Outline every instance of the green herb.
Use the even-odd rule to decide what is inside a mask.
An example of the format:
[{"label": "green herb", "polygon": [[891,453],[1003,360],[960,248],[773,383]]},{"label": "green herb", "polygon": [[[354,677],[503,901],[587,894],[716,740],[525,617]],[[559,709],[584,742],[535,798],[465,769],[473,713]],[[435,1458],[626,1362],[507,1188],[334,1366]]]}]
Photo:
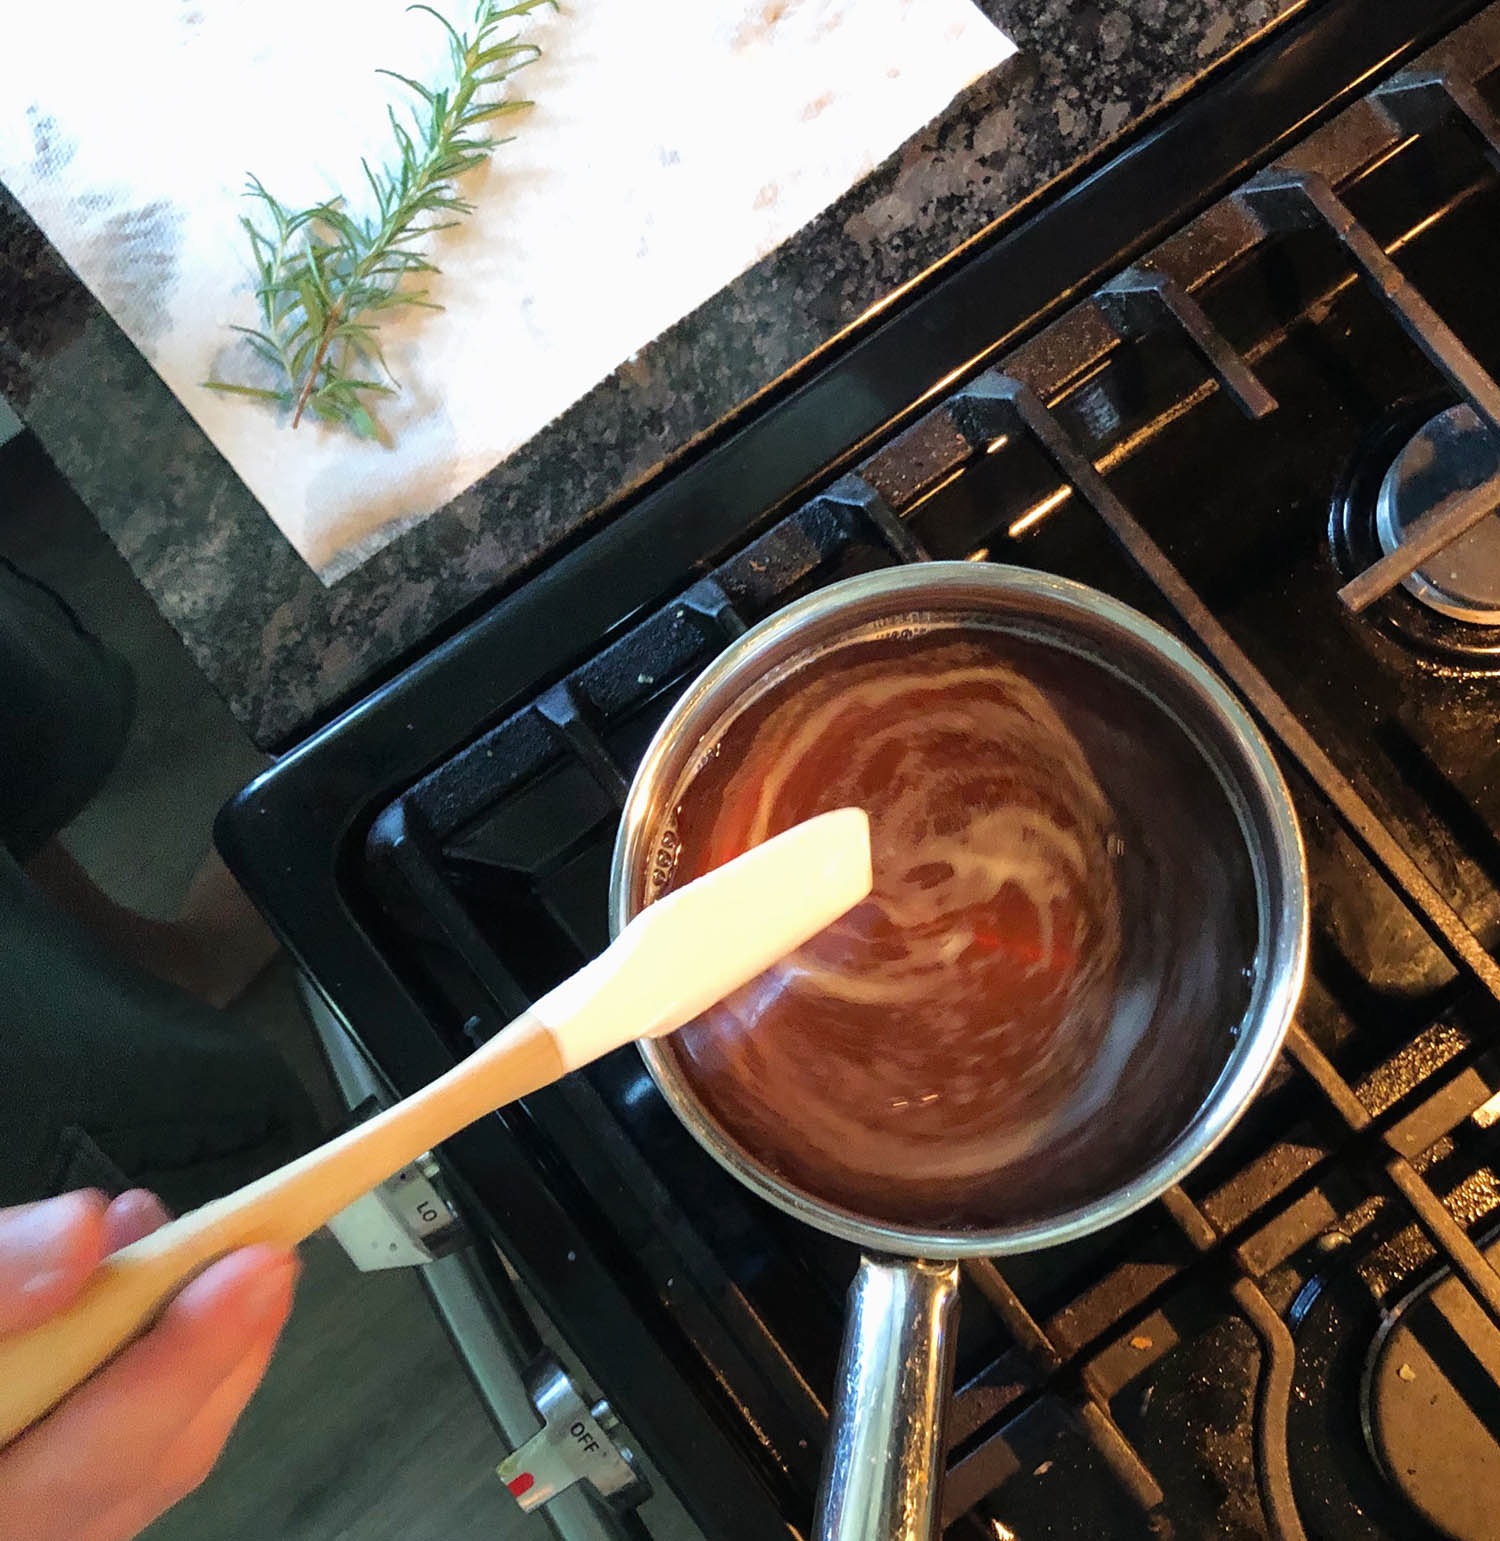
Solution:
[{"label": "green herb", "polygon": [[459,31],[427,4],[409,7],[434,16],[448,34],[452,77],[436,88],[387,70],[416,96],[409,125],[388,109],[396,153],[391,164],[376,170],[361,161],[375,205],[364,219],[354,217],[340,196],[298,211],[289,210],[252,175],[246,192],[262,205],[263,222],[242,218],[256,264],[260,327],[234,327],[279,383],[273,388],[221,380],[204,382],[211,389],[270,403],[290,412],[293,429],[306,412],[370,439],[379,433],[368,404],[373,397],[395,393],[396,384],[378,346],[377,324],[381,313],[409,305],[438,309],[423,291],[402,284],[412,275],[438,272],[436,265],[414,248],[423,237],[456,223],[473,208],[457,191],[456,179],[482,163],[500,141],[475,132],[479,124],[530,105],[526,100],[496,101],[490,90],[541,53],[535,45],[496,35],[504,23],[556,0],[519,0],[505,5],[479,0],[471,33]]}]

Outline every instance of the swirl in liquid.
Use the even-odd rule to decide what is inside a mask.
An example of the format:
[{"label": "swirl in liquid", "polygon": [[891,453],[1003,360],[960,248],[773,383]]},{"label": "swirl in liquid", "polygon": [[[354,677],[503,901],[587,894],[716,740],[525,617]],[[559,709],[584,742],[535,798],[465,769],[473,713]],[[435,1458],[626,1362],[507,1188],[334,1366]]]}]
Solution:
[{"label": "swirl in liquid", "polygon": [[995,1224],[1006,1210],[995,1177],[1028,1152],[1058,1145],[1102,1108],[1141,1032],[1141,1015],[1115,1012],[1123,939],[1114,814],[1084,749],[1045,691],[1014,666],[1016,640],[948,626],[915,637],[852,640],[773,683],[731,721],[682,794],[673,830],[679,849],[670,884],[688,881],[812,814],[853,803],[870,813],[876,889],[871,898],[790,957],[677,1034],[672,1047],[689,1082],[727,1132],[776,1172],[819,1197],[874,1218],[924,1225]]}]

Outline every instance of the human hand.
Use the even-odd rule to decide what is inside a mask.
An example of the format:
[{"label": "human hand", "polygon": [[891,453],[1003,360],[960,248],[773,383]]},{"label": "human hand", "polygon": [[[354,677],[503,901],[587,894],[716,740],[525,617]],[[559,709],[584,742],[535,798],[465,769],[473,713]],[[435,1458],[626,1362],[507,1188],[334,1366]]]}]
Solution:
[{"label": "human hand", "polygon": [[[0,1536],[6,1541],[126,1541],[204,1480],[261,1378],[289,1309],[298,1265],[293,1254],[267,1245],[240,1249],[207,1268],[171,1301],[157,1323],[42,1420],[0,1450]],[[98,1192],[80,1192],[0,1212],[0,1336],[28,1330],[71,1304],[104,1256],[150,1233],[169,1218],[155,1196],[137,1189],[108,1203]]]}]

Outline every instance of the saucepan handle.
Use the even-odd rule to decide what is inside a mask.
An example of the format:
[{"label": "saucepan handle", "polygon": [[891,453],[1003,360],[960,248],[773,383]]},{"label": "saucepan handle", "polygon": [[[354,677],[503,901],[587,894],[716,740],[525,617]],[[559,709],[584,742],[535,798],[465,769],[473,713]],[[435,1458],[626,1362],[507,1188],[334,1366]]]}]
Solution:
[{"label": "saucepan handle", "polygon": [[938,1534],[944,1450],[943,1432],[951,1385],[958,1302],[958,1264],[865,1256],[852,1285],[814,1535],[818,1541],[929,1541]]}]

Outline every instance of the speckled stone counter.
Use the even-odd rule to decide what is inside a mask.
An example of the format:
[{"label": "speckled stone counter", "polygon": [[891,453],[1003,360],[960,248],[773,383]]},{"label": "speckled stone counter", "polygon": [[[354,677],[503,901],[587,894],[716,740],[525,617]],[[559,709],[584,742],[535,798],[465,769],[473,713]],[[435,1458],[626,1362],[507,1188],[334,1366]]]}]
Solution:
[{"label": "speckled stone counter", "polygon": [[904,283],[1158,111],[1216,64],[1309,0],[981,0],[984,9],[1021,45],[1019,54],[960,96],[943,116],[783,246],[635,356],[479,483],[328,588],[307,568],[180,405],[2,188],[0,192],[0,387],[82,497],[238,717],[262,745],[287,744],[397,659],[580,530],[714,424]]}]

